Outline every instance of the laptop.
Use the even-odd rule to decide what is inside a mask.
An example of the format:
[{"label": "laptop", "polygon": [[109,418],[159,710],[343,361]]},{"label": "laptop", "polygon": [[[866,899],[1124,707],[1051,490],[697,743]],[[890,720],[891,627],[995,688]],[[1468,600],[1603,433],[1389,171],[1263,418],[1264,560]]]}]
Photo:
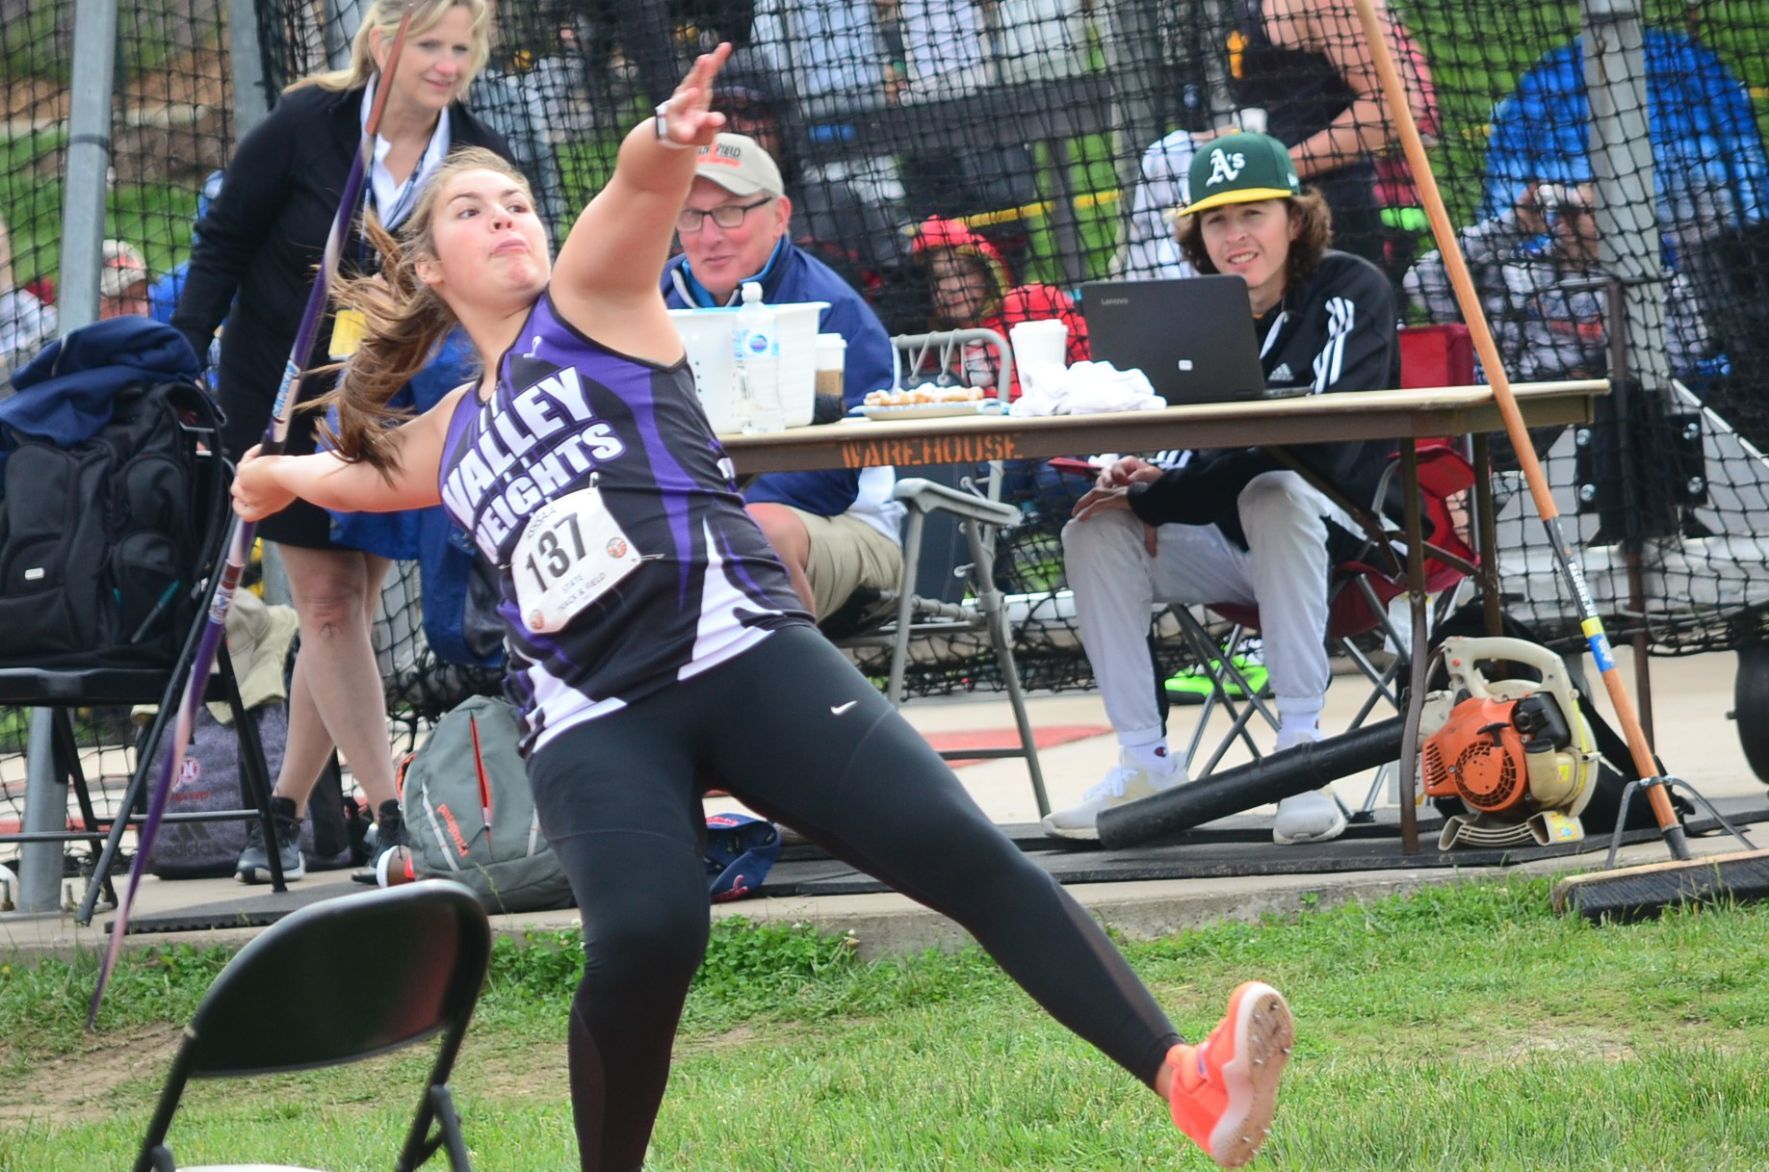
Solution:
[{"label": "laptop", "polygon": [[1119,369],[1143,370],[1157,393],[1171,405],[1247,400],[1305,393],[1309,387],[1282,387],[1267,391],[1246,283],[1238,276],[1221,274],[1182,279],[1092,282],[1082,286],[1082,305],[1088,328],[1092,359],[1109,362]]}]

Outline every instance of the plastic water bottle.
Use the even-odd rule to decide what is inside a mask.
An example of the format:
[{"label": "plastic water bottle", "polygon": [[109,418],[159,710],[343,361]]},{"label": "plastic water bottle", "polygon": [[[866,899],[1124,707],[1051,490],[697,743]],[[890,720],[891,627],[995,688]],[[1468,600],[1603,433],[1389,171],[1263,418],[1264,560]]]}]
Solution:
[{"label": "plastic water bottle", "polygon": [[779,391],[779,350],[775,312],[761,302],[761,285],[747,281],[742,287],[742,301],[736,315],[735,342],[735,366],[742,382],[745,411],[744,433],[782,431],[786,426]]}]

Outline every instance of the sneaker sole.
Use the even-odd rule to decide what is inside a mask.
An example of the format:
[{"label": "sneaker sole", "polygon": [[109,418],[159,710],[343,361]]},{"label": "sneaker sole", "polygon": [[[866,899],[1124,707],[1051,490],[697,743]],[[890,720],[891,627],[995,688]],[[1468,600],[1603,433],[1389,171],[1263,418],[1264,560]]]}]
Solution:
[{"label": "sneaker sole", "polygon": [[1290,845],[1320,843],[1336,839],[1342,835],[1349,825],[1344,813],[1334,802],[1335,820],[1331,826],[1319,833],[1289,835],[1281,834],[1274,825],[1273,840],[1276,845]]},{"label": "sneaker sole", "polygon": [[1041,825],[1046,834],[1050,836],[1072,840],[1097,842],[1100,837],[1096,826],[1083,827],[1057,827],[1047,818],[1041,821]]},{"label": "sneaker sole", "polygon": [[[268,866],[260,868],[256,867],[240,869],[234,874],[237,882],[253,885],[273,883],[273,876]],[[304,877],[305,873],[304,867],[297,867],[293,869],[284,869],[283,876],[285,882],[298,880]]]},{"label": "sneaker sole", "polygon": [[1239,1167],[1252,1160],[1266,1139],[1275,1111],[1278,1086],[1294,1042],[1294,1023],[1285,999],[1273,987],[1259,982],[1248,982],[1236,990],[1230,1011],[1234,1018],[1234,1057],[1220,1069],[1229,1102],[1210,1135],[1209,1155],[1222,1167]]}]

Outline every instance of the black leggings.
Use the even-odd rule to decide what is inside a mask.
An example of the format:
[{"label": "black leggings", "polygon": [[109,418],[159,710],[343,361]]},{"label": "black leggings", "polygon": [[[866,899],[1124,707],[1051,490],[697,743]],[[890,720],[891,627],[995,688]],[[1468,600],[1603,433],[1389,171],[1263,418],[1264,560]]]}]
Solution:
[{"label": "black leggings", "polygon": [[672,1042],[687,988],[707,945],[710,906],[700,844],[704,835],[701,788],[716,784],[760,812],[962,925],[1052,1015],[1151,1087],[1166,1053],[1180,1039],[1148,992],[1088,913],[988,821],[939,757],[840,652],[807,626],[778,631],[730,662],[610,715],[562,733],[531,759],[528,772],[544,832],[568,875],[582,915],[586,963],[570,1018],[570,1070],[574,1116],[584,1170],[619,1172],[639,1168],[667,1082]]}]

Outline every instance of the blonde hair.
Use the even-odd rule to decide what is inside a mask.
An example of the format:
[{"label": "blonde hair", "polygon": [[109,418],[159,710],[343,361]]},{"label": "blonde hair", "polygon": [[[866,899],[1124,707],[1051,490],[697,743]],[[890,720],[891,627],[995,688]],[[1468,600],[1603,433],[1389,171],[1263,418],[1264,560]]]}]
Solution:
[{"label": "blonde hair", "polygon": [[397,452],[388,433],[388,427],[408,414],[388,406],[393,396],[426,366],[438,342],[458,323],[444,299],[417,276],[419,263],[436,259],[433,222],[443,190],[454,176],[471,170],[492,170],[515,181],[526,195],[531,189],[520,171],[500,156],[484,148],[470,147],[453,152],[425,186],[398,239],[388,233],[371,211],[364,216],[363,235],[382,259],[380,275],[341,279],[331,296],[338,307],[363,314],[365,339],[344,367],[338,386],[303,409],[324,412],[336,407],[336,424],[323,414],[318,424],[323,436],[345,460],[366,462],[389,478],[398,465]]},{"label": "blonde hair", "polygon": [[[398,29],[405,6],[402,0],[373,0],[352,41],[350,64],[345,68],[314,74],[287,86],[286,93],[312,85],[335,92],[363,87],[378,71],[371,49],[371,35],[378,30],[384,42],[390,44]],[[489,59],[490,8],[485,0],[412,0],[413,14],[407,38],[418,37],[438,24],[455,7],[467,8],[470,17],[471,57],[455,98],[459,99]]]}]

